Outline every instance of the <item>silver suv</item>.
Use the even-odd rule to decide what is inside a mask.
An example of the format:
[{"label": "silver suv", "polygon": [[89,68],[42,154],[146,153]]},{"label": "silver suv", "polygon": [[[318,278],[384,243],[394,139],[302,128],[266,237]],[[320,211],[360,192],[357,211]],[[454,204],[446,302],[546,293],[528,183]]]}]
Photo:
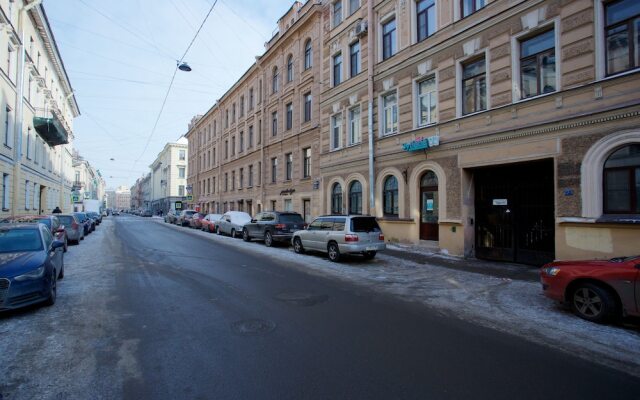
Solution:
[{"label": "silver suv", "polygon": [[377,252],[385,249],[384,236],[375,218],[371,216],[358,216],[331,215],[317,217],[305,230],[296,231],[292,238],[292,244],[296,253],[303,253],[307,250],[326,252],[330,261],[339,261],[342,254],[361,254],[367,259],[373,259]]}]

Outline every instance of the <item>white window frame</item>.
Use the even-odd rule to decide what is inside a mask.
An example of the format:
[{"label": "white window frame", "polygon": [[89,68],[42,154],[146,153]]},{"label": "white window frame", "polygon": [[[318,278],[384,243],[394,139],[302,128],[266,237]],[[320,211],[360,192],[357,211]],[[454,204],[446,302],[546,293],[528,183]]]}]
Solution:
[{"label": "white window frame", "polygon": [[[417,78],[413,82],[413,102],[414,128],[416,129],[425,127],[433,125],[438,122],[439,97],[438,99],[438,72],[430,72]],[[421,124],[420,111],[420,99],[419,84],[423,81],[427,80],[433,78],[435,82],[435,86],[433,94],[433,100],[435,103],[436,115],[434,121],[430,121],[426,124]]]},{"label": "white window frame", "polygon": [[400,27],[399,20],[395,9],[381,18],[380,19],[378,25],[378,36],[377,40],[378,44],[377,46],[378,62],[386,61],[383,57],[383,28],[386,23],[390,22],[390,20],[395,19],[396,23],[395,47],[396,51],[388,58],[390,59],[400,51],[399,32]]},{"label": "white window frame", "polygon": [[638,72],[640,70],[640,66],[637,68],[622,72],[609,76],[606,75],[606,42],[605,28],[606,24],[605,17],[605,4],[608,0],[594,0],[595,13],[594,17],[595,41],[595,59],[596,81],[606,80],[631,74]]},{"label": "white window frame", "polygon": [[[348,44],[348,79],[353,78],[362,73],[362,43],[358,38]],[[355,44],[359,44],[358,57],[358,72],[354,75],[351,74],[352,70],[352,60],[351,55],[352,48]]]},{"label": "white window frame", "polygon": [[[379,137],[385,137],[394,135],[399,133],[399,126],[400,122],[399,117],[399,99],[398,87],[394,87],[380,94],[378,99],[379,121]],[[393,132],[385,133],[385,117],[384,98],[395,92],[396,96],[396,114],[398,118],[396,128]]]},{"label": "white window frame", "polygon": [[[518,33],[511,38],[512,76],[512,102],[517,103],[527,101],[544,96],[555,95],[562,90],[561,85],[562,67],[561,54],[559,51],[561,45],[560,41],[561,35],[560,31],[561,27],[560,18],[555,18],[537,26]],[[554,49],[556,64],[556,91],[549,93],[543,93],[527,98],[521,98],[521,76],[520,72],[521,68],[520,59],[521,52],[520,51],[522,38],[535,36],[550,28],[551,26],[554,31]]]},{"label": "white window frame", "polygon": [[[344,78],[344,52],[341,50],[337,50],[331,57],[331,68],[330,73],[331,83],[331,87],[336,87],[344,82],[343,76]],[[335,78],[335,61],[337,56],[340,56],[342,59],[340,65],[340,82],[336,83]]]},{"label": "white window frame", "polygon": [[[362,108],[359,104],[352,107],[347,110],[348,128],[348,146],[356,145],[362,143]],[[352,114],[357,108],[358,114],[358,119],[352,119]],[[357,134],[354,141],[354,127],[357,127]]]},{"label": "white window frame", "polygon": [[[491,65],[490,52],[488,48],[484,48],[479,50],[475,53],[456,60],[456,118],[466,117],[491,110]],[[462,110],[463,101],[462,94],[462,78],[463,66],[467,61],[478,57],[484,53],[485,63],[487,107],[483,110],[463,115]]]},{"label": "white window frame", "polygon": [[[334,0],[331,5],[331,17],[330,15],[332,29],[338,26],[343,23],[345,19],[344,14],[344,5],[343,0]],[[335,15],[335,7],[337,3],[340,3],[341,7],[340,12],[340,20],[339,22],[338,20],[336,24]]]},{"label": "white window frame", "polygon": [[[418,42],[417,27],[417,0],[410,0],[411,4],[411,9],[410,11],[411,15],[410,19],[411,39],[411,44],[416,44],[421,42]],[[435,23],[434,32],[432,36],[436,34],[440,28],[438,17],[439,7],[439,0],[434,0]],[[460,0],[452,0],[459,3]]]},{"label": "white window frame", "polygon": [[348,5],[349,9],[348,12],[348,16],[350,16],[354,14],[361,6],[362,5],[360,0],[357,0],[357,7],[354,8],[356,9],[351,9],[351,1],[349,0],[347,0]]},{"label": "white window frame", "polygon": [[[342,133],[343,129],[342,125],[343,119],[342,112],[341,112],[331,115],[330,124],[330,151],[334,151],[342,149],[343,145],[342,146],[343,140]],[[335,131],[336,127],[338,130],[338,146],[334,146],[335,140],[334,141],[335,135]]]}]

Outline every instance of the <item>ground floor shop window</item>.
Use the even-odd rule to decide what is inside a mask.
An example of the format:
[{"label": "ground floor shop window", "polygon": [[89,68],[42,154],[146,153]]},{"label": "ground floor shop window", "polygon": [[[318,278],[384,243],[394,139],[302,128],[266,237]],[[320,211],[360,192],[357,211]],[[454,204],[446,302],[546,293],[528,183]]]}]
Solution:
[{"label": "ground floor shop window", "polygon": [[383,211],[385,216],[398,217],[398,182],[395,176],[388,176],[384,181],[383,204]]},{"label": "ground floor shop window", "polygon": [[349,214],[362,214],[362,186],[359,181],[355,181],[351,183],[349,190]]},{"label": "ground floor shop window", "polygon": [[612,153],[604,164],[604,212],[607,214],[640,214],[640,144],[633,144],[621,148]]},{"label": "ground floor shop window", "polygon": [[342,214],[342,188],[339,183],[335,183],[332,188],[331,205],[331,210],[332,214]]}]

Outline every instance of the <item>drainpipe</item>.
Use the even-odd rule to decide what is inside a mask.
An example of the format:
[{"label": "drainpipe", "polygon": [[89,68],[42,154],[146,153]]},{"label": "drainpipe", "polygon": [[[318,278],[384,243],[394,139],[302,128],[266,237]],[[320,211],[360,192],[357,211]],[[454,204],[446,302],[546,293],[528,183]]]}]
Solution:
[{"label": "drainpipe", "polygon": [[369,213],[375,216],[375,192],[374,169],[374,145],[373,112],[374,90],[373,81],[374,77],[375,47],[373,33],[374,21],[373,4],[373,0],[368,0],[367,8],[368,14],[368,27],[369,31],[367,37],[368,59],[367,71],[368,77],[368,145],[369,183]]}]

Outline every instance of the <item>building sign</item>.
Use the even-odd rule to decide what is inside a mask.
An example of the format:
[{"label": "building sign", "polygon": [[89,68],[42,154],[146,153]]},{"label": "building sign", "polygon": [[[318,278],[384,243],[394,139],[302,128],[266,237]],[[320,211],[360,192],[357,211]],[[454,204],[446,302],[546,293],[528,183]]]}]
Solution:
[{"label": "building sign", "polygon": [[313,183],[313,190],[318,190],[320,187],[320,181],[318,180],[314,180]]},{"label": "building sign", "polygon": [[190,195],[190,194],[186,196],[186,201],[193,201],[193,195]]},{"label": "building sign", "polygon": [[507,206],[508,204],[508,199],[493,199],[493,205],[496,206]]},{"label": "building sign", "polygon": [[175,204],[174,208],[177,210],[181,210],[182,208],[182,202],[180,201],[176,201]]},{"label": "building sign", "polygon": [[186,190],[187,194],[192,194],[192,192],[193,186],[191,185],[186,185]]},{"label": "building sign", "polygon": [[419,137],[412,141],[407,143],[402,144],[403,150],[410,152],[422,150],[425,150],[429,148],[434,147],[439,145],[439,136],[435,136],[427,137]]}]

